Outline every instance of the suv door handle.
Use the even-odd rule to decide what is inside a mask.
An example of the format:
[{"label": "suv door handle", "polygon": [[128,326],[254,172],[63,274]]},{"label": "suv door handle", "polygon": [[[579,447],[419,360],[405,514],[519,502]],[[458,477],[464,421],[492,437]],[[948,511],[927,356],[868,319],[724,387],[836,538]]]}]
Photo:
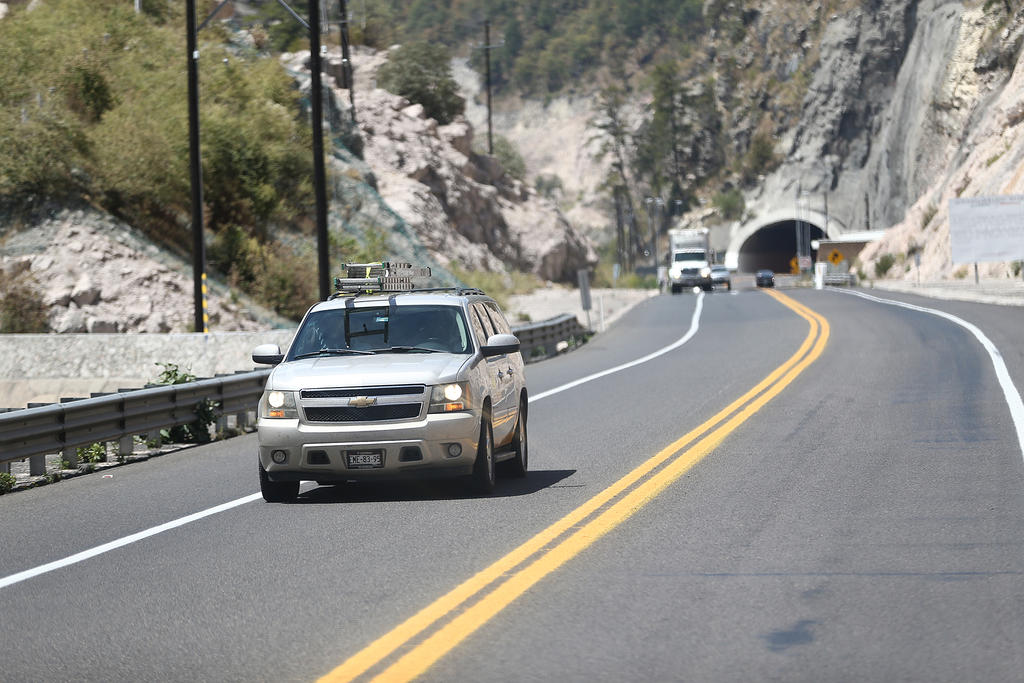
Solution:
[{"label": "suv door handle", "polygon": [[503,379],[504,375],[504,374],[500,369],[497,374],[498,380]]}]

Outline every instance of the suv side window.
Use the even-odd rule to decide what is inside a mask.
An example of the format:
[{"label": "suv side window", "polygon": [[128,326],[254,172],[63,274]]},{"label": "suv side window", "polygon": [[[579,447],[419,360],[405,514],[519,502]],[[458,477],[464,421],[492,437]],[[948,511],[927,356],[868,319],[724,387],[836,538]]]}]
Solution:
[{"label": "suv side window", "polygon": [[493,326],[497,333],[511,334],[511,329],[507,321],[496,304],[487,301],[484,305],[487,312],[490,316]]},{"label": "suv side window", "polygon": [[488,337],[492,334],[491,329],[491,323],[482,307],[478,302],[471,305],[471,323],[478,342],[479,346],[483,346],[486,344]]}]

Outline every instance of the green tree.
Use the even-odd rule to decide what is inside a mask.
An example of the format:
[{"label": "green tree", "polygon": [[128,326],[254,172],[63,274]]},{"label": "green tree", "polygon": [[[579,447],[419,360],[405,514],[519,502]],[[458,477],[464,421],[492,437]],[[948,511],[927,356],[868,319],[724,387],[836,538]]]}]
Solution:
[{"label": "green tree", "polygon": [[426,115],[436,120],[441,124],[447,124],[464,111],[465,102],[458,94],[458,86],[452,77],[449,51],[440,45],[423,42],[416,42],[396,48],[389,56],[388,62],[378,70],[378,80],[382,88],[406,98],[412,102],[423,105]]}]

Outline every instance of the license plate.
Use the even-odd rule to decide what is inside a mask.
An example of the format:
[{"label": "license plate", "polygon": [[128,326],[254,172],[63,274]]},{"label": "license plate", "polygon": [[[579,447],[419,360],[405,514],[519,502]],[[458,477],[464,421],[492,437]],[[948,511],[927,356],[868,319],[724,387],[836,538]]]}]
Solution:
[{"label": "license plate", "polygon": [[379,450],[368,450],[366,451],[346,451],[348,469],[370,469],[383,467],[383,451]]}]

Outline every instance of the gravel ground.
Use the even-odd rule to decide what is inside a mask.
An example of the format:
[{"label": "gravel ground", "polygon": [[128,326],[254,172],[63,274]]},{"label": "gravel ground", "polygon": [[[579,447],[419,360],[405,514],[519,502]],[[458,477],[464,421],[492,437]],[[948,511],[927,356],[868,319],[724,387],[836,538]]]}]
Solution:
[{"label": "gravel ground", "polygon": [[657,295],[657,291],[652,289],[623,289],[597,288],[591,290],[591,309],[588,314],[583,308],[579,289],[553,285],[525,295],[516,295],[508,297],[507,316],[513,326],[525,321],[538,322],[566,313],[574,314],[581,323],[597,332],[604,331],[631,307],[650,297]]},{"label": "gravel ground", "polygon": [[1024,306],[1024,281],[1016,279],[1011,280],[1007,278],[994,280],[984,279],[978,283],[974,282],[973,277],[963,280],[953,280],[918,283],[911,281],[878,280],[866,282],[862,288],[911,293],[943,300],[956,300],[1003,305]]}]

